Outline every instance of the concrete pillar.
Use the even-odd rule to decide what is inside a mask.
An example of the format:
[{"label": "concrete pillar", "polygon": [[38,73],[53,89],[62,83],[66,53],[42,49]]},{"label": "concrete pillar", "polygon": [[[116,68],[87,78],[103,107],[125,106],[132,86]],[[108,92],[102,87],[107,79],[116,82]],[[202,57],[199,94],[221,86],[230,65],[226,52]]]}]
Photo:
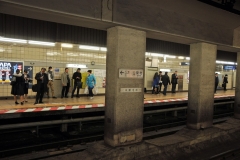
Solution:
[{"label": "concrete pillar", "polygon": [[145,32],[133,29],[117,26],[107,30],[107,53],[106,78],[105,115],[105,127],[104,140],[106,144],[113,146],[118,146],[130,144],[142,141],[143,134],[143,130],[144,88],[144,74],[145,62],[146,40],[146,34]]},{"label": "concrete pillar", "polygon": [[240,75],[240,52],[238,52],[237,55],[237,62],[238,66],[237,64],[236,77],[236,82],[235,93],[235,97],[234,110],[234,114],[235,118],[240,119],[240,81],[239,83]]},{"label": "concrete pillar", "polygon": [[215,45],[203,43],[190,44],[190,70],[189,85],[188,102],[187,125],[188,128],[193,129],[198,129],[211,127],[213,122],[213,114],[214,98],[214,94],[215,74],[216,60],[217,46]]}]

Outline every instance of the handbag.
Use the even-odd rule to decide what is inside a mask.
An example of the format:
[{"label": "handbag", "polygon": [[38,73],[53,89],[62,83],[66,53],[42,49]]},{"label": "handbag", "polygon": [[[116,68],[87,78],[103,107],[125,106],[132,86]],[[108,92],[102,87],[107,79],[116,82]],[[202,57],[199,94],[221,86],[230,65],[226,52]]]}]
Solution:
[{"label": "handbag", "polygon": [[82,88],[82,82],[77,82],[77,86],[78,88]]},{"label": "handbag", "polygon": [[16,77],[14,76],[13,75],[10,85],[15,85],[16,81]]},{"label": "handbag", "polygon": [[98,87],[94,87],[93,90],[93,94],[96,95],[97,95],[98,91]]},{"label": "handbag", "polygon": [[37,86],[38,88],[37,84],[33,84],[35,85],[32,85],[32,90],[33,92],[37,92]]}]

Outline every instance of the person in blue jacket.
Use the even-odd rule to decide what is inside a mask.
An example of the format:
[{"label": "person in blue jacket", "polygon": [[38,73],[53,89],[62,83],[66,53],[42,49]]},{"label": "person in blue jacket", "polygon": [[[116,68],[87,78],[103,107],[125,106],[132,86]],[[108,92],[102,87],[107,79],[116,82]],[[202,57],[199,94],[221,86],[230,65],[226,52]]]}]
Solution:
[{"label": "person in blue jacket", "polygon": [[93,91],[92,91],[94,87],[96,84],[96,79],[94,75],[92,74],[92,70],[88,70],[87,73],[88,71],[88,75],[86,83],[88,87],[90,99],[93,99]]},{"label": "person in blue jacket", "polygon": [[157,71],[154,75],[153,79],[152,88],[153,86],[152,94],[155,94],[153,93],[158,94],[159,80],[159,76]]}]

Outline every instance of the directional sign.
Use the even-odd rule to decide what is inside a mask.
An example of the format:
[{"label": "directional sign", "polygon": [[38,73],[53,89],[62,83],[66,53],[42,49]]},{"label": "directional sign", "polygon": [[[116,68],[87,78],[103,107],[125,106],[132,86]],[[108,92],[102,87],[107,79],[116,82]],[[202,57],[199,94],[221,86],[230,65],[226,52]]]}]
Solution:
[{"label": "directional sign", "polygon": [[142,92],[142,88],[122,88],[121,87],[120,92]]},{"label": "directional sign", "polygon": [[119,69],[119,78],[133,78],[142,79],[143,77],[143,69]]}]

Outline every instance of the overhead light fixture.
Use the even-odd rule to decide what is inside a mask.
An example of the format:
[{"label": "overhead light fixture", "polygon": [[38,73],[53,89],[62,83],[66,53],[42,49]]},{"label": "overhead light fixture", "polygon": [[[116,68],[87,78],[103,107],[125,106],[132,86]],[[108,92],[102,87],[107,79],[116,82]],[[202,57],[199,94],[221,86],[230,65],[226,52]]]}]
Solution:
[{"label": "overhead light fixture", "polygon": [[91,46],[84,45],[80,45],[79,48],[81,49],[94,50],[99,50],[99,47]]},{"label": "overhead light fixture", "polygon": [[8,42],[21,43],[27,43],[27,40],[17,39],[8,38],[0,37],[0,41]]},{"label": "overhead light fixture", "polygon": [[103,51],[107,51],[107,48],[105,47],[100,47],[100,50]]},{"label": "overhead light fixture", "polygon": [[29,40],[28,42],[29,44],[40,45],[51,46],[55,46],[55,43],[50,42],[36,41]]},{"label": "overhead light fixture", "polygon": [[184,57],[182,56],[178,56],[178,59],[184,59]]},{"label": "overhead light fixture", "polygon": [[160,71],[166,72],[170,72],[172,70],[170,69],[160,69]]},{"label": "overhead light fixture", "polygon": [[71,44],[63,43],[62,42],[61,47],[69,48],[73,48],[73,45]]},{"label": "overhead light fixture", "polygon": [[220,72],[216,72],[214,73],[221,74]]},{"label": "overhead light fixture", "polygon": [[151,56],[158,57],[163,57],[163,55],[162,54],[154,53],[150,53]]},{"label": "overhead light fixture", "polygon": [[222,61],[216,61],[217,64],[229,64],[234,65],[236,63],[232,62]]},{"label": "overhead light fixture", "polygon": [[172,56],[166,55],[166,58],[176,58],[176,56]]},{"label": "overhead light fixture", "polygon": [[66,67],[73,68],[87,68],[87,66],[82,64],[67,64]]},{"label": "overhead light fixture", "polygon": [[186,57],[186,60],[190,60],[190,57]]}]

